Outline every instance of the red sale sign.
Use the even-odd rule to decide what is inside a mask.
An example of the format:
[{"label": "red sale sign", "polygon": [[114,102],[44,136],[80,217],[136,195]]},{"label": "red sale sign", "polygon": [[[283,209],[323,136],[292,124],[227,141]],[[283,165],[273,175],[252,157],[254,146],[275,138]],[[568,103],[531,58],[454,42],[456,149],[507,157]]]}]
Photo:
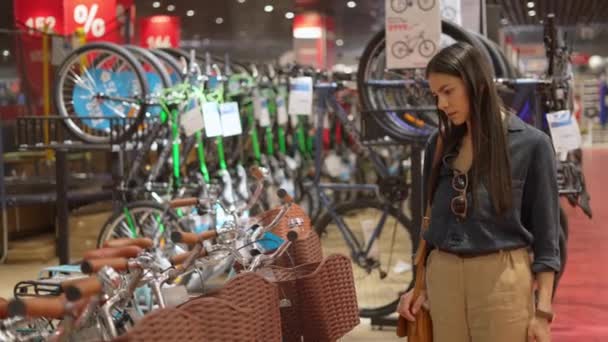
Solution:
[{"label": "red sale sign", "polygon": [[[42,99],[43,58],[44,54],[42,48],[42,36],[40,32],[46,31],[54,34],[67,36],[73,34],[78,28],[82,28],[86,35],[86,41],[103,40],[118,42],[120,38],[120,24],[117,19],[116,0],[54,0],[34,1],[14,0],[14,13],[16,28],[23,30],[33,29],[28,33],[19,35],[16,47],[17,58],[19,63],[19,69],[23,77],[25,89],[30,92],[32,98]],[[48,36],[48,48],[46,54],[51,61],[53,39]],[[49,69],[49,75],[53,78],[53,71]]]},{"label": "red sale sign", "polygon": [[86,41],[104,40],[105,41],[119,42],[120,38],[120,24],[116,17],[116,0],[64,0],[65,32],[75,32],[77,28],[82,28],[86,35]]},{"label": "red sale sign", "polygon": [[180,31],[181,23],[179,17],[173,16],[158,15],[140,19],[140,45],[149,48],[176,47],[179,47],[180,41]]}]

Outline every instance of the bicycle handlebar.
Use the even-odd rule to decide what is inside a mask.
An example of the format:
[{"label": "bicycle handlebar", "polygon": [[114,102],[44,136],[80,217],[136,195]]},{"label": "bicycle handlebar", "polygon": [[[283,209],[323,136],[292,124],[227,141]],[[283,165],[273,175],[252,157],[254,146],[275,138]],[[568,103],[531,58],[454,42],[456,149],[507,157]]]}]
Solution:
[{"label": "bicycle handlebar", "polygon": [[118,272],[125,271],[129,270],[129,263],[127,258],[102,258],[98,259],[87,260],[83,261],[81,265],[81,271],[86,274],[96,273],[100,270],[105,266],[111,267]]},{"label": "bicycle handlebar", "polygon": [[85,260],[107,258],[135,258],[144,250],[140,247],[135,245],[129,245],[131,246],[117,247],[109,247],[92,250],[85,253],[83,259]]},{"label": "bicycle handlebar", "polygon": [[46,318],[61,319],[65,316],[66,310],[66,302],[64,296],[60,296],[56,297],[35,297],[19,299],[19,298],[12,299],[8,304],[8,316],[13,317],[18,316],[32,318],[38,318],[42,317]]},{"label": "bicycle handlebar", "polygon": [[188,198],[180,198],[174,199],[169,202],[170,207],[173,208],[177,208],[190,206],[194,206],[199,204],[199,198],[195,197],[192,197]]},{"label": "bicycle handlebar", "polygon": [[5,299],[4,298],[0,298],[0,319],[6,319],[8,315],[8,301]]},{"label": "bicycle handlebar", "polygon": [[189,245],[193,245],[199,243],[203,241],[212,239],[217,238],[218,234],[216,230],[209,230],[200,234],[181,232],[176,231],[171,233],[171,238],[173,242],[177,243],[181,243]]},{"label": "bicycle handlebar", "polygon": [[72,281],[62,283],[62,287],[66,296],[69,301],[76,301],[84,297],[88,297],[96,295],[101,293],[103,289],[103,284],[98,278],[94,276],[83,278]]},{"label": "bicycle handlebar", "polygon": [[137,246],[144,249],[152,248],[154,244],[152,240],[148,238],[118,238],[116,239],[108,240],[104,242],[103,247],[120,247],[133,246]]}]

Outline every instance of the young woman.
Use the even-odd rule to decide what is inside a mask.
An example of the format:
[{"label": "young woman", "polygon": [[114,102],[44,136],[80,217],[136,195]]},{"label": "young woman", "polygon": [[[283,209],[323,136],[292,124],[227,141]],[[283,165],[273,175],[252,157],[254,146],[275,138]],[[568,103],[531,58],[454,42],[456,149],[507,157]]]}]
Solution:
[{"label": "young woman", "polygon": [[[439,132],[430,138],[425,153],[424,180],[428,202],[431,207],[430,227],[422,233],[431,250],[427,258],[426,291],[413,303],[411,291],[402,296],[398,312],[411,322],[423,304],[430,308],[435,342],[499,342],[550,341],[550,323],[552,319],[552,293],[555,273],[560,271],[559,244],[559,205],[554,152],[550,138],[542,132],[526,124],[503,108],[495,87],[489,66],[480,52],[468,44],[457,43],[440,51],[428,64],[427,77],[431,91],[436,98],[440,119]],[[438,143],[441,156],[435,169],[431,166]]]}]

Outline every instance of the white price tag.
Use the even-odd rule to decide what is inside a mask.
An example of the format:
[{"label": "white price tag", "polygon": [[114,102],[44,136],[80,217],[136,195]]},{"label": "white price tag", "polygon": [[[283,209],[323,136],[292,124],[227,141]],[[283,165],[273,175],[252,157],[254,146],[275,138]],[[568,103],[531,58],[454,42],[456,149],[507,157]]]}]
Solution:
[{"label": "white price tag", "polygon": [[441,22],[440,1],[432,0],[419,0],[415,1],[405,0],[385,0],[386,26],[386,51],[387,67],[391,69],[424,68],[432,57],[440,48],[441,31]]},{"label": "white price tag", "polygon": [[554,148],[558,154],[580,148],[582,144],[582,140],[580,130],[576,118],[572,115],[570,111],[565,110],[546,114],[546,116],[553,142]]},{"label": "white price tag", "polygon": [[222,129],[222,133],[224,137],[233,136],[242,134],[242,129],[239,110],[238,103],[236,102],[228,102],[220,105],[221,121]]},{"label": "white price tag", "polygon": [[208,102],[203,105],[203,115],[206,137],[216,137],[222,135],[222,127],[220,115],[219,110],[218,103],[214,102]]},{"label": "white price tag", "polygon": [[271,125],[270,119],[270,115],[268,107],[267,99],[263,97],[260,97],[259,100],[260,106],[260,110],[259,123],[261,127],[267,127]]},{"label": "white price tag", "polygon": [[198,132],[204,128],[203,116],[201,112],[200,107],[196,105],[181,116],[181,126],[187,136],[191,136],[197,132]]},{"label": "white price tag", "polygon": [[287,124],[288,120],[288,116],[284,97],[283,96],[279,96],[276,101],[277,107],[277,117],[278,123],[279,125],[283,125]]},{"label": "white price tag", "polygon": [[313,81],[311,77],[298,77],[290,79],[290,91],[289,96],[288,111],[290,115],[311,115],[313,106]]}]

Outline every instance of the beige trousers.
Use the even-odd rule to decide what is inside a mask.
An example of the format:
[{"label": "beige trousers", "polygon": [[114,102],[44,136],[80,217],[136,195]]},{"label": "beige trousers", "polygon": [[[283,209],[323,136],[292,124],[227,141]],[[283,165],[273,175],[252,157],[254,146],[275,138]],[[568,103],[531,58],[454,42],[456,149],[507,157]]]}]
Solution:
[{"label": "beige trousers", "polygon": [[431,251],[427,261],[427,289],[433,326],[434,342],[527,342],[527,329],[529,321],[533,314],[533,278],[529,253],[525,248],[471,258],[462,258],[456,255],[436,250]]}]

